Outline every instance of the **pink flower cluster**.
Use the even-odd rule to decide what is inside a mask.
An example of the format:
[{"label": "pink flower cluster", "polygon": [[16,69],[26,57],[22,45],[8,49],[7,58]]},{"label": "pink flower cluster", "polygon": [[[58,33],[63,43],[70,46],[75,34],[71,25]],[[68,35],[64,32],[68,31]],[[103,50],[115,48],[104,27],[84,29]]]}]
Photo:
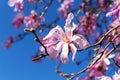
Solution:
[{"label": "pink flower cluster", "polygon": [[14,11],[19,11],[19,12],[23,11],[23,0],[9,0],[8,3],[9,6],[11,7],[15,6]]},{"label": "pink flower cluster", "polygon": [[37,16],[37,14],[33,9],[31,12],[31,15],[24,17],[24,22],[26,26],[27,27],[28,27],[32,28],[36,30],[38,28],[39,24],[39,22],[43,22],[45,19],[43,17]]},{"label": "pink flower cluster", "polygon": [[[108,65],[109,67],[110,63],[109,59],[113,58],[115,55],[112,54],[107,57],[107,55],[106,57],[107,53],[105,50],[105,52],[98,62],[96,62],[96,64],[89,69],[88,72],[88,76],[85,77],[86,80],[90,79],[91,78],[95,78],[93,79],[98,80],[98,77],[102,76],[100,75],[105,75],[105,71],[108,70]],[[102,55],[100,54],[96,56],[94,60],[95,61]],[[94,75],[94,73],[95,73],[95,74]]]},{"label": "pink flower cluster", "polygon": [[86,16],[83,16],[79,18],[80,23],[79,28],[79,32],[85,34],[89,35],[93,33],[96,27],[96,20],[97,16],[94,14],[92,15],[86,14]]},{"label": "pink flower cluster", "polygon": [[17,28],[18,30],[23,22],[24,18],[24,16],[20,13],[18,14],[17,15],[12,22],[12,25],[15,26],[16,30]]},{"label": "pink flower cluster", "polygon": [[[73,32],[77,27],[77,25],[73,23],[71,24],[73,25],[70,24],[72,19],[74,18],[72,17],[74,17],[72,13],[68,14],[68,16],[66,20],[65,27],[64,25],[65,33],[60,26],[57,26],[51,30],[48,34],[48,35],[43,38],[42,43],[46,46],[47,50],[48,53],[50,58],[52,59],[56,59],[59,55],[60,53],[60,57],[62,61],[62,63],[67,63],[68,61],[68,56],[69,52],[72,52],[73,56],[72,57],[72,61],[75,61],[75,57],[77,50],[78,47],[82,49],[83,49],[89,46],[89,44],[85,37],[79,34],[75,34],[74,36]],[[42,46],[40,49],[40,50],[44,50]]]},{"label": "pink flower cluster", "polygon": [[75,0],[64,0],[63,5],[62,3],[60,8],[58,8],[58,11],[61,15],[61,17],[67,17],[67,14],[69,10],[72,6],[73,4],[71,3]]}]

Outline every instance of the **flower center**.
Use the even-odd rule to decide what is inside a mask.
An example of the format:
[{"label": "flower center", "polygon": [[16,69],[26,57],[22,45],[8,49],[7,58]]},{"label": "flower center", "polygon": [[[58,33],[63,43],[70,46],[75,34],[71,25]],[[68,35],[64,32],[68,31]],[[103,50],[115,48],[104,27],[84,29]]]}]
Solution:
[{"label": "flower center", "polygon": [[66,37],[62,40],[64,40],[64,42],[69,43],[71,42],[71,38],[70,37]]}]

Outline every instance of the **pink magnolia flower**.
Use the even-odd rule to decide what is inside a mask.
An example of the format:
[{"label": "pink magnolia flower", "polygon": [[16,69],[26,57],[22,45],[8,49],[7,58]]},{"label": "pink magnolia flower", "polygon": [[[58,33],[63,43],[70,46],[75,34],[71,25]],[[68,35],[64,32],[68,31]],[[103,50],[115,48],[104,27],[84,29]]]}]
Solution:
[{"label": "pink magnolia flower", "polygon": [[60,26],[57,26],[51,30],[48,34],[48,35],[43,38],[43,44],[47,47],[47,51],[50,57],[50,58],[55,59],[56,59],[56,58],[59,54],[61,52],[60,56],[63,63],[67,63],[68,61],[68,55],[70,51],[71,51],[73,55],[72,57],[72,61],[76,60],[75,59],[75,57],[78,45],[81,49],[83,49],[89,46],[89,44],[87,40],[86,41],[85,37],[79,34],[73,35],[73,32],[77,26],[77,25],[74,24],[74,22],[71,26],[70,23],[73,18],[73,14],[71,13],[70,13],[67,18],[66,21],[66,23],[64,27],[65,31],[65,33]]},{"label": "pink magnolia flower", "polygon": [[65,19],[69,10],[72,6],[73,4],[71,3],[75,0],[64,0],[63,5],[62,3],[60,8],[58,8],[58,12],[62,15],[59,17],[65,17]]},{"label": "pink magnolia flower", "polygon": [[79,28],[79,32],[85,34],[89,35],[93,33],[96,27],[96,22],[95,24],[97,16],[94,14],[92,15],[86,14],[86,16],[83,16],[79,18],[80,23]]},{"label": "pink magnolia flower", "polygon": [[[105,69],[108,70],[108,67],[107,66],[110,65],[110,62],[109,59],[111,59],[114,58],[115,56],[114,54],[111,54],[109,56],[107,56],[108,54],[107,53],[108,53],[108,49],[106,49],[103,54],[99,54],[94,59],[95,62],[97,59],[100,58],[98,63],[101,63],[101,62],[106,65],[106,67],[104,67]],[[102,56],[101,56],[102,55]],[[101,58],[100,57],[101,57]]]},{"label": "pink magnolia flower", "polygon": [[15,6],[14,11],[19,11],[19,12],[23,11],[23,0],[9,0],[8,3],[9,6],[11,7]]},{"label": "pink magnolia flower", "polygon": [[[113,58],[115,55],[114,54],[111,54],[107,57],[108,50],[105,50],[105,52],[103,54],[102,57],[101,57],[101,54],[99,54],[93,59],[93,63],[96,62],[94,65],[88,70],[88,73],[87,76],[85,77],[86,80],[90,79],[90,78],[94,78],[95,80],[99,80],[98,77],[100,77],[101,75],[105,75],[106,72],[105,71],[108,70],[108,65],[110,65],[110,62],[109,59]],[[97,59],[100,58],[98,62],[96,62]],[[100,57],[101,57],[101,58]],[[95,73],[95,74],[94,74]]]},{"label": "pink magnolia flower", "polygon": [[24,17],[24,22],[26,26],[27,27],[28,27],[32,28],[37,29],[39,25],[39,22],[43,22],[44,20],[44,18],[42,17],[37,16],[37,14],[33,9],[31,12],[31,15]]},{"label": "pink magnolia flower", "polygon": [[23,22],[23,20],[24,18],[22,14],[17,14],[17,15],[12,22],[12,25],[15,26],[16,29],[19,29],[21,25]]}]

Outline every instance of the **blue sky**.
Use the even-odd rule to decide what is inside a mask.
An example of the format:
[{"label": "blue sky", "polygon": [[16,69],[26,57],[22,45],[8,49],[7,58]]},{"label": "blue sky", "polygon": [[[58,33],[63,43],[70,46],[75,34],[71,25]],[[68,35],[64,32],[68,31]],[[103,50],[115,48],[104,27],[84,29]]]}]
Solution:
[{"label": "blue sky", "polygon": [[[13,13],[13,8],[10,8],[7,3],[8,0],[1,0],[0,3],[0,37],[0,71],[0,80],[65,80],[65,79],[60,77],[55,71],[55,66],[57,65],[57,61],[53,61],[48,58],[43,59],[42,63],[35,63],[31,61],[31,56],[33,56],[36,51],[37,51],[39,47],[37,43],[33,40],[34,38],[34,36],[32,35],[30,35],[23,39],[23,40],[12,45],[12,47],[7,50],[4,49],[2,45],[3,43],[7,38],[8,37],[12,35],[16,35],[20,33],[23,33],[23,26],[20,30],[16,30],[11,24],[11,20],[12,21],[15,15],[14,11]],[[61,69],[65,72],[69,72],[67,73],[74,72],[80,70],[79,66],[75,65],[75,63],[71,62],[71,58],[70,57],[69,62],[67,65],[62,65]],[[54,10],[53,12],[54,7],[58,7],[57,3],[55,2],[54,1],[54,6],[51,7],[51,10],[48,10],[48,14],[54,14],[52,15],[45,16],[46,18],[46,22],[48,23],[53,20],[53,16],[55,17],[59,14]],[[61,26],[65,25],[63,24],[64,20],[63,19],[62,21],[57,23]]]}]

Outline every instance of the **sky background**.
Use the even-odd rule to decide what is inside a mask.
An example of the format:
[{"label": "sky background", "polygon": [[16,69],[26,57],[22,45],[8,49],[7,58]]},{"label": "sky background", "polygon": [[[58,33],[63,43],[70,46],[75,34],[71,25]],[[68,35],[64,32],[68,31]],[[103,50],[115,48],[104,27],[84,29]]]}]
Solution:
[{"label": "sky background", "polygon": [[[16,36],[17,34],[25,32],[24,31],[24,26],[21,27],[20,30],[16,30],[12,25],[11,23],[16,14],[17,13],[13,12],[13,8],[9,7],[7,3],[8,3],[8,0],[0,0],[0,35],[0,80],[65,80],[65,79],[60,77],[55,71],[55,66],[58,64],[57,61],[53,61],[48,58],[44,58],[41,63],[35,63],[31,61],[31,58],[35,53],[38,50],[39,46],[33,39],[34,39],[34,37],[33,35],[29,35],[27,36],[22,40],[18,42],[13,44],[8,50],[5,50],[3,47],[3,43],[9,36],[14,35]],[[46,23],[50,23],[50,22],[55,19],[52,17],[57,17],[58,15],[57,8],[61,5],[59,5],[56,0],[53,4],[48,11],[47,15],[45,16],[46,20]],[[75,72],[82,69],[82,68],[86,66],[87,65],[83,65],[82,67],[77,66],[75,63],[71,62],[71,57],[70,55],[69,62],[69,63],[61,66],[61,70],[62,70],[69,73]],[[57,23],[58,24],[61,26],[65,25],[64,24],[64,20],[62,20]],[[84,54],[79,54],[78,60],[83,58],[81,56],[85,56],[85,51]],[[75,8],[77,5],[79,4],[75,4]],[[46,31],[45,33],[41,35],[43,35],[47,33]],[[56,10],[55,8],[56,6]]]}]

